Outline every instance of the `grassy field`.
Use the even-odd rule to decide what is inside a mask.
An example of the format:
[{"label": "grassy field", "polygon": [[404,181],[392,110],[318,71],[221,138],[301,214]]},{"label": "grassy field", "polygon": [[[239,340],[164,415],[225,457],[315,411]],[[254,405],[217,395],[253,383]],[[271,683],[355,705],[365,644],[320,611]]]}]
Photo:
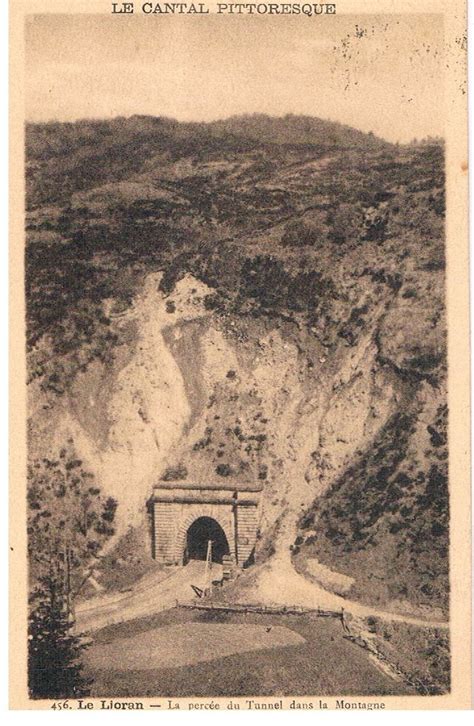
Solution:
[{"label": "grassy field", "polygon": [[[361,648],[345,639],[340,622],[329,618],[316,618],[308,616],[283,616],[225,613],[204,613],[174,609],[151,617],[108,627],[98,632],[87,655],[87,675],[94,679],[92,695],[122,697],[169,696],[182,697],[189,696],[216,697],[220,696],[351,695],[393,695],[414,693],[408,686],[392,679],[376,667]],[[215,624],[236,625],[234,638],[242,636],[242,652],[180,667],[156,667],[156,655],[151,661],[149,647],[143,649],[143,642],[154,638],[155,634],[180,624],[191,634],[190,624],[208,625]],[[245,652],[246,626],[260,626],[257,630],[261,633],[268,628],[294,633],[293,644],[265,647],[261,634],[261,649]],[[142,664],[136,653],[130,654],[133,641],[143,653]],[[189,639],[184,638],[182,645],[189,648]],[[215,651],[222,654],[222,642]],[[132,665],[130,669],[123,668],[126,661]],[[105,652],[108,656],[106,663],[102,657]],[[229,627],[224,630],[229,639]],[[163,662],[168,657],[164,649]],[[179,642],[175,642],[174,648],[179,649]],[[94,667],[94,662],[102,667]]]}]

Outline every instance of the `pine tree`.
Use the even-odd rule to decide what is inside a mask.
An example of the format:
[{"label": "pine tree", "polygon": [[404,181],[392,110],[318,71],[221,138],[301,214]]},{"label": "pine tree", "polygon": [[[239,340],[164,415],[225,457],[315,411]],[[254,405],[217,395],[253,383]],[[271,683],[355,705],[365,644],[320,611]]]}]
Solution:
[{"label": "pine tree", "polygon": [[28,634],[28,664],[29,690],[31,698],[63,698],[87,696],[90,690],[90,681],[85,678],[82,672],[81,653],[87,646],[80,637],[72,632],[73,624],[69,616],[64,589],[64,579],[58,571],[47,576],[43,577],[31,597]]}]

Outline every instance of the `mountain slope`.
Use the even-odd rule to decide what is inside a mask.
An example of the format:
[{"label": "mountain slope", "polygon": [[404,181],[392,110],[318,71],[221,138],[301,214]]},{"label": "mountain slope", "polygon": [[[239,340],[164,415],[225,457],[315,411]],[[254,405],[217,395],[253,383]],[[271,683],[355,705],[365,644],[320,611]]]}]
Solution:
[{"label": "mountain slope", "polygon": [[200,478],[232,476],[265,482],[260,552],[268,552],[268,537],[285,520],[297,539],[297,566],[305,569],[314,558],[355,578],[351,596],[399,607],[447,607],[447,488],[445,443],[444,200],[444,150],[441,142],[399,147],[333,123],[301,117],[272,118],[256,116],[205,124],[179,124],[173,120],[138,117],[108,121],[31,125],[27,128],[27,326],[29,350],[31,457],[58,444],[67,431],[107,487],[118,497],[123,527],[144,514],[146,497],[158,476]]}]

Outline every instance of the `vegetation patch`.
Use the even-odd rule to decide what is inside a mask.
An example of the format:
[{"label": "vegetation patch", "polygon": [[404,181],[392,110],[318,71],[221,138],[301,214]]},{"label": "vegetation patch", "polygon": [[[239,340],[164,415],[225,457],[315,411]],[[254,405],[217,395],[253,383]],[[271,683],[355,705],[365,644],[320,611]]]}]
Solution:
[{"label": "vegetation patch", "polygon": [[[297,568],[305,570],[305,559],[314,557],[333,569],[356,579],[347,596],[380,606],[411,610],[409,605],[447,611],[449,594],[448,561],[449,533],[449,508],[446,441],[447,409],[445,405],[437,408],[433,421],[420,432],[419,411],[415,405],[406,403],[403,413],[396,413],[379,433],[371,446],[302,517],[299,524],[300,533],[293,548]],[[423,432],[428,446],[421,452],[415,442]]]},{"label": "vegetation patch", "polygon": [[368,626],[374,635],[376,647],[398,671],[404,674],[407,681],[413,684],[421,695],[438,695],[450,693],[450,654],[449,631],[432,627],[422,627],[400,622],[388,622],[376,617],[371,617],[366,620]]}]

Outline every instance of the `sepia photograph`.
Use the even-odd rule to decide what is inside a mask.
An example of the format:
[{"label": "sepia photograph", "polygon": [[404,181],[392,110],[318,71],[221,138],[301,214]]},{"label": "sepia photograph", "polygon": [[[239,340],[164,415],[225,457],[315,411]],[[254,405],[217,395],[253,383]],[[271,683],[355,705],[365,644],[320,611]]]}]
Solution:
[{"label": "sepia photograph", "polygon": [[[469,695],[453,685],[455,611],[457,641],[470,638],[468,524],[470,505],[468,431],[468,334],[464,285],[467,280],[466,185],[449,195],[450,156],[456,109],[464,109],[466,34],[448,42],[447,14],[423,1],[420,12],[353,11],[340,4],[264,4],[88,3],[66,3],[67,10],[30,0],[22,17],[20,161],[16,160],[23,241],[18,247],[18,348],[24,359],[15,382],[24,397],[24,471],[17,463],[18,538],[23,537],[25,577],[23,647],[26,708],[126,710],[194,708],[212,698],[224,708],[258,710],[383,709],[447,696],[451,708],[466,708]],[[458,679],[470,681],[467,650]],[[466,183],[467,157],[455,172]],[[450,256],[449,232],[462,253]],[[458,359],[451,356],[450,340],[461,345]],[[461,154],[467,137],[461,120]]]}]

